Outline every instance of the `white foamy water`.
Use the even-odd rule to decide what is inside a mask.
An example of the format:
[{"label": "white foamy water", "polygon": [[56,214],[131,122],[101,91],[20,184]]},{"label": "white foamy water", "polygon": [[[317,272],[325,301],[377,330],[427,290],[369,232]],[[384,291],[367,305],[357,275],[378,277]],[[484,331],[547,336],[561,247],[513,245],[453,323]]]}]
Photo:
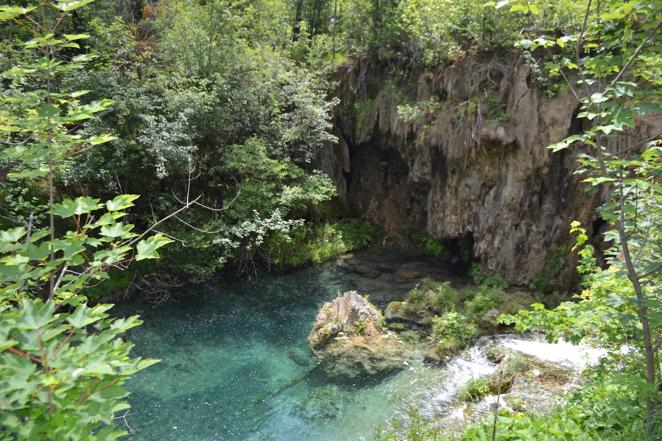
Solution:
[{"label": "white foamy water", "polygon": [[506,337],[498,345],[533,356],[544,361],[559,363],[580,370],[588,366],[595,365],[601,357],[605,356],[607,352],[606,350],[585,345],[576,345],[563,341],[556,343],[549,343],[541,340],[533,339],[527,339],[520,337]]}]

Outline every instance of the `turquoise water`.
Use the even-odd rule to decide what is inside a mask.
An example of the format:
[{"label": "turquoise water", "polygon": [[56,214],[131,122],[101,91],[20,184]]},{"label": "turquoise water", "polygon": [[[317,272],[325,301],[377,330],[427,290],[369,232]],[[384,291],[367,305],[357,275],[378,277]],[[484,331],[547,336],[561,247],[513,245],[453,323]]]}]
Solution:
[{"label": "turquoise water", "polygon": [[402,257],[384,256],[369,256],[379,275],[374,270],[368,277],[342,269],[333,264],[280,276],[269,275],[250,281],[216,282],[197,292],[156,308],[138,302],[120,307],[123,313],[140,313],[145,323],[129,335],[135,346],[134,354],[162,359],[161,363],[138,374],[130,383],[132,411],[126,418],[131,440],[306,440],[335,441],[372,439],[376,427],[385,423],[392,417],[406,415],[410,406],[430,401],[429,392],[435,385],[443,384],[446,373],[441,370],[425,367],[418,359],[402,372],[377,384],[359,384],[340,387],[326,383],[315,375],[313,359],[307,348],[306,338],[319,307],[340,292],[354,288],[379,305],[405,294],[413,284],[394,275]]}]

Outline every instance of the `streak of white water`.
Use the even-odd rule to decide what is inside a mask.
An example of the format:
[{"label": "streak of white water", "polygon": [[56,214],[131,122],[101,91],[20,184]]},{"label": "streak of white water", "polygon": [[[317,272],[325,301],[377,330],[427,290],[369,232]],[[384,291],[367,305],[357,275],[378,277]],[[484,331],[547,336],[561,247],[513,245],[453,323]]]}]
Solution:
[{"label": "streak of white water", "polygon": [[594,365],[606,354],[606,350],[585,345],[574,345],[570,343],[562,341],[552,344],[539,340],[524,339],[519,337],[510,337],[505,339],[500,343],[503,347],[514,350],[533,356],[542,360],[569,365],[576,369],[582,369],[590,365]]},{"label": "streak of white water", "polygon": [[[487,376],[495,372],[496,366],[486,358],[486,350],[491,347],[500,347],[524,353],[544,361],[562,364],[578,373],[587,366],[596,363],[607,351],[585,345],[573,345],[567,342],[549,343],[539,338],[506,334],[480,338],[475,345],[450,361],[444,366],[440,368],[444,380],[434,385],[421,394],[419,402],[416,406],[424,417],[433,418],[452,417],[451,413],[460,414],[463,408],[450,405],[457,401],[458,391],[471,380]],[[487,406],[492,402],[488,397],[483,404]]]}]

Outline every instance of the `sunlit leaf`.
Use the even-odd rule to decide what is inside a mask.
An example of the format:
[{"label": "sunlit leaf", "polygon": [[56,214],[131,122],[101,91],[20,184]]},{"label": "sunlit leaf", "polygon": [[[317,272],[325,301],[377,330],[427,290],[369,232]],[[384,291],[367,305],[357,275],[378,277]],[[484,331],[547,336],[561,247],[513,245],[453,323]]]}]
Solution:
[{"label": "sunlit leaf", "polygon": [[29,7],[7,6],[0,6],[0,21],[11,20],[15,18],[28,13],[35,9],[35,7]]},{"label": "sunlit leaf", "polygon": [[159,257],[157,250],[162,247],[174,241],[161,234],[156,235],[141,241],[137,244],[137,253],[136,260],[155,259]]},{"label": "sunlit leaf", "polygon": [[72,11],[91,3],[96,0],[72,0],[74,1],[63,2],[59,2],[54,6],[62,11],[67,12]]},{"label": "sunlit leaf", "polygon": [[140,197],[139,195],[129,194],[124,194],[116,197],[113,200],[106,202],[106,207],[109,212],[124,210],[133,206],[133,202]]}]

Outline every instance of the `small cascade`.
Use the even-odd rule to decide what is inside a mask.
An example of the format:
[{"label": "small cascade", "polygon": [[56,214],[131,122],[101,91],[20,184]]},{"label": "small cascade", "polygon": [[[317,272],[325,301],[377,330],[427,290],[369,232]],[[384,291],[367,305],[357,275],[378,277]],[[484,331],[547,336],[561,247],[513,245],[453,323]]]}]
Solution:
[{"label": "small cascade", "polygon": [[[441,266],[426,262],[420,257],[380,254],[365,264],[371,271],[349,261],[312,268],[281,276],[268,275],[252,281],[219,282],[192,296],[156,308],[142,309],[144,324],[130,335],[137,355],[162,359],[160,363],[140,373],[130,382],[132,411],[126,418],[132,432],[128,439],[150,441],[201,440],[344,441],[373,439],[377,427],[384,427],[393,419],[407,419],[412,409],[443,427],[458,427],[489,412],[495,397],[486,396],[477,402],[467,403],[457,398],[463,387],[473,380],[492,377],[501,367],[490,355],[490,349],[499,348],[540,361],[512,385],[512,390],[500,397],[502,405],[512,406],[508,398],[518,394],[526,402],[553,402],[576,386],[581,368],[598,359],[603,352],[566,343],[549,344],[537,337],[499,335],[479,338],[473,345],[438,367],[424,363],[426,341],[412,343],[414,354],[400,371],[380,381],[358,381],[354,384],[330,384],[315,374],[315,361],[308,349],[306,339],[319,308],[342,291],[358,289],[383,309],[390,300],[403,297],[416,281],[404,278],[403,266],[422,275],[430,268],[440,268],[433,276],[448,277]],[[542,367],[546,362],[556,370],[551,374]],[[123,307],[128,315],[136,311],[130,304]]]}]

